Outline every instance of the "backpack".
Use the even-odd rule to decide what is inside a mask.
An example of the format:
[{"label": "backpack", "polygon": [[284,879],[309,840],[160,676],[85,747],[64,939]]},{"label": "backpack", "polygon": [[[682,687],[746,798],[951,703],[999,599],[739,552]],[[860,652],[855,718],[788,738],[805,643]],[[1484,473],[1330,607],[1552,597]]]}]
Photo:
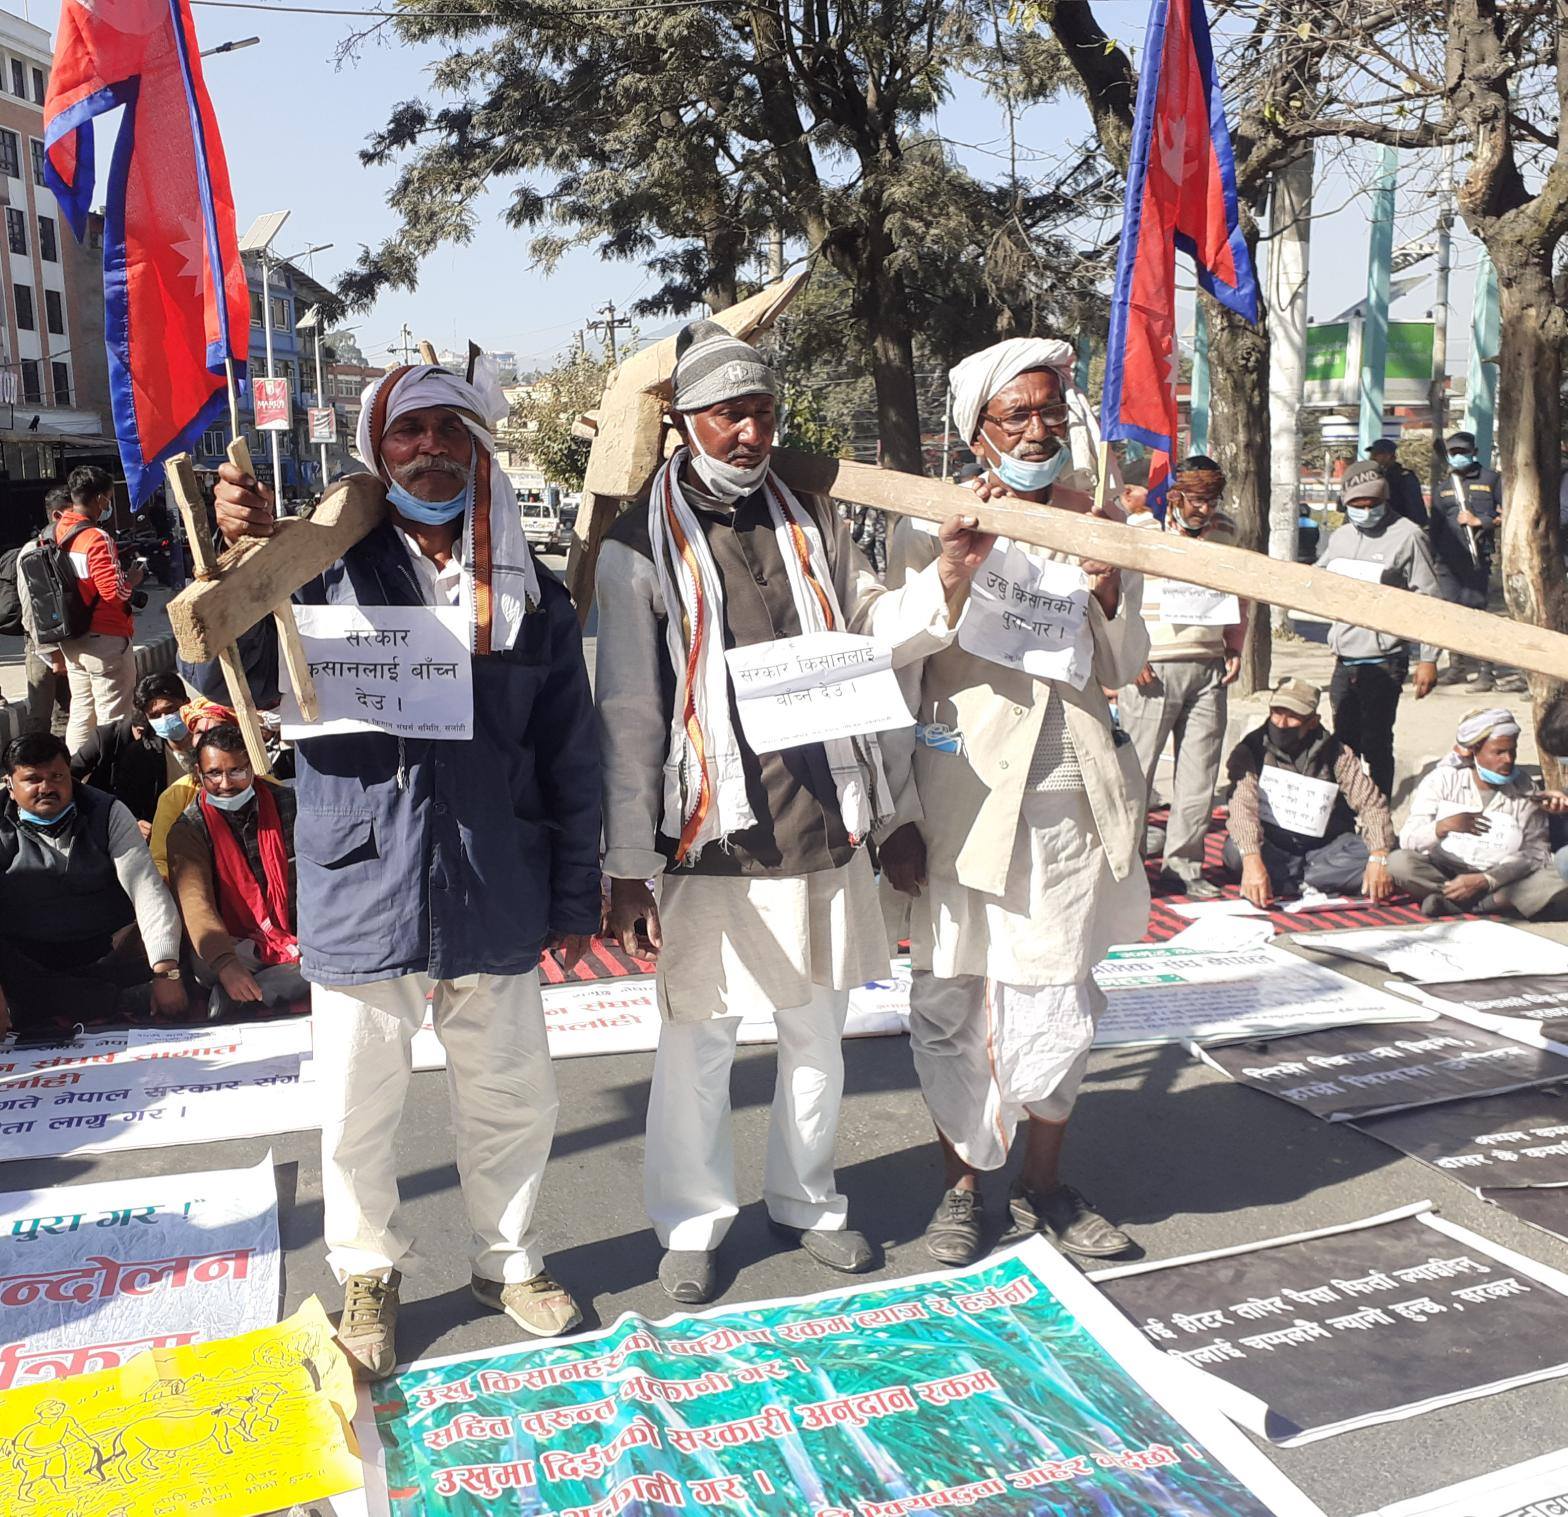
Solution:
[{"label": "backpack", "polygon": [[17,579],[17,562],[21,549],[15,548],[0,555],[0,635],[19,636],[25,632],[22,616],[22,608]]},{"label": "backpack", "polygon": [[47,536],[40,539],[38,548],[19,560],[19,573],[24,578],[32,607],[36,642],[41,646],[51,646],[86,635],[91,621],[91,607],[80,592],[78,579],[70,560],[69,549],[72,542],[91,525],[85,523],[71,531],[63,541],[56,544]]}]

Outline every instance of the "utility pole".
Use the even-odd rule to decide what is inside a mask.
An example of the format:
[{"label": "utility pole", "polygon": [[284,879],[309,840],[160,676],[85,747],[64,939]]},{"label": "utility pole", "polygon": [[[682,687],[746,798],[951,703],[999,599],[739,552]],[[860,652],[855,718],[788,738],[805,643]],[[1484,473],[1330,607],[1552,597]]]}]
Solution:
[{"label": "utility pole", "polygon": [[1398,168],[1398,149],[1387,146],[1382,150],[1378,180],[1373,197],[1372,225],[1369,242],[1366,316],[1363,328],[1360,375],[1359,454],[1364,458],[1372,443],[1383,437],[1389,310]]},{"label": "utility pole", "polygon": [[1433,317],[1432,369],[1429,402],[1432,418],[1432,446],[1429,484],[1434,496],[1446,471],[1440,449],[1447,427],[1447,334],[1452,254],[1451,231],[1453,219],[1452,179],[1453,147],[1445,147],[1436,228],[1436,269]]},{"label": "utility pole", "polygon": [[612,365],[618,362],[617,346],[615,334],[617,329],[629,329],[633,323],[627,315],[618,315],[613,301],[600,308],[600,320],[590,321],[585,324],[587,329],[604,340]]}]

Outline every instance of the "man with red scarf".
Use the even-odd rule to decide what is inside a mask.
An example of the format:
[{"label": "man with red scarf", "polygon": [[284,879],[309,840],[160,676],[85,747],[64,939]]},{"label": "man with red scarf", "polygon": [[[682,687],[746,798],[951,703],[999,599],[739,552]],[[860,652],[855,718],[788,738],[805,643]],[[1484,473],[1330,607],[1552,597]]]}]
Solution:
[{"label": "man with red scarf", "polygon": [[188,935],[198,959],[198,978],[213,987],[210,1008],[213,1016],[248,1002],[274,1009],[305,1000],[309,992],[299,970],[299,948],[295,933],[294,796],[288,788],[255,779],[239,728],[228,724],[211,729],[200,739],[194,761],[199,790],[170,830],[168,845],[171,881]]}]

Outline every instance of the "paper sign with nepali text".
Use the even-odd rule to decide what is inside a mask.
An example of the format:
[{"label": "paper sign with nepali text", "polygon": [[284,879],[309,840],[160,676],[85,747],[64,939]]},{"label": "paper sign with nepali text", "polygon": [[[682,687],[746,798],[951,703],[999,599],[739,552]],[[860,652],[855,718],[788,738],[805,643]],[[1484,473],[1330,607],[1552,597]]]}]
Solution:
[{"label": "paper sign with nepali text", "polygon": [[1340,792],[1337,784],[1273,765],[1264,765],[1258,774],[1261,796],[1260,813],[1264,821],[1306,837],[1321,838],[1325,836],[1328,824]]},{"label": "paper sign with nepali text", "polygon": [[361,1425],[370,1503],[397,1517],[592,1517],[623,1512],[744,1512],[758,1517],[889,1517],[939,1508],[1084,1514],[1187,1511],[1222,1517],[1315,1513],[1316,1509],[1224,1419],[1172,1394],[1163,1363],[1058,1254],[1037,1239],[968,1269],[649,1322],[632,1314],[592,1337],[415,1363],[373,1387],[374,1429]]},{"label": "paper sign with nepali text", "polygon": [[293,690],[284,693],[282,737],[291,741],[354,732],[379,731],[406,737],[449,740],[469,739],[473,726],[473,676],[468,644],[468,613],[460,607],[296,605],[292,608],[319,705],[319,721],[304,723]]},{"label": "paper sign with nepali text", "polygon": [[1515,975],[1568,973],[1568,946],[1504,922],[1485,919],[1443,922],[1418,930],[1394,928],[1357,929],[1313,934],[1313,949],[1377,965],[1425,984],[1486,978],[1504,972]]},{"label": "paper sign with nepali text", "polygon": [[870,638],[825,630],[732,649],[725,654],[744,736],[755,752],[762,753],[915,725],[892,669],[890,648]]},{"label": "paper sign with nepali text", "polygon": [[1080,689],[1087,683],[1093,664],[1093,641],[1087,618],[1090,593],[1087,577],[1078,565],[1031,557],[1020,545],[1000,538],[974,576],[958,633],[959,646],[975,656],[1019,670],[1038,679],[1060,679]]},{"label": "paper sign with nepali text", "polygon": [[119,1366],[139,1353],[223,1337],[275,1322],[279,1296],[279,1253],[275,1186],[270,1155],[253,1168],[85,1184],[0,1195],[0,1392]]},{"label": "paper sign with nepali text", "polygon": [[350,1437],[355,1396],[350,1371],[319,1303],[313,1298],[282,1323],[213,1342],[155,1349],[117,1368],[0,1394],[0,1441],[10,1456],[0,1461],[0,1511],[102,1517],[152,1517],[176,1511],[182,1517],[246,1517],[353,1490],[362,1484],[360,1464]]},{"label": "paper sign with nepali text", "polygon": [[1152,605],[1161,621],[1167,624],[1228,627],[1239,624],[1241,618],[1238,596],[1181,581],[1156,578],[1148,580],[1145,596],[1146,606]]}]

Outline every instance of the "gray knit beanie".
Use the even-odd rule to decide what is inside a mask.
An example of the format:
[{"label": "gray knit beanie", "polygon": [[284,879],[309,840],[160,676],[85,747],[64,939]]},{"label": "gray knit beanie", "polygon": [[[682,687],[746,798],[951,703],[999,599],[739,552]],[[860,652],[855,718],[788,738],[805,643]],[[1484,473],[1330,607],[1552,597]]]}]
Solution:
[{"label": "gray knit beanie", "polygon": [[676,361],[673,376],[673,410],[684,413],[699,411],[728,400],[754,394],[777,395],[775,374],[759,352],[712,320],[702,319],[687,324],[676,337]]}]

